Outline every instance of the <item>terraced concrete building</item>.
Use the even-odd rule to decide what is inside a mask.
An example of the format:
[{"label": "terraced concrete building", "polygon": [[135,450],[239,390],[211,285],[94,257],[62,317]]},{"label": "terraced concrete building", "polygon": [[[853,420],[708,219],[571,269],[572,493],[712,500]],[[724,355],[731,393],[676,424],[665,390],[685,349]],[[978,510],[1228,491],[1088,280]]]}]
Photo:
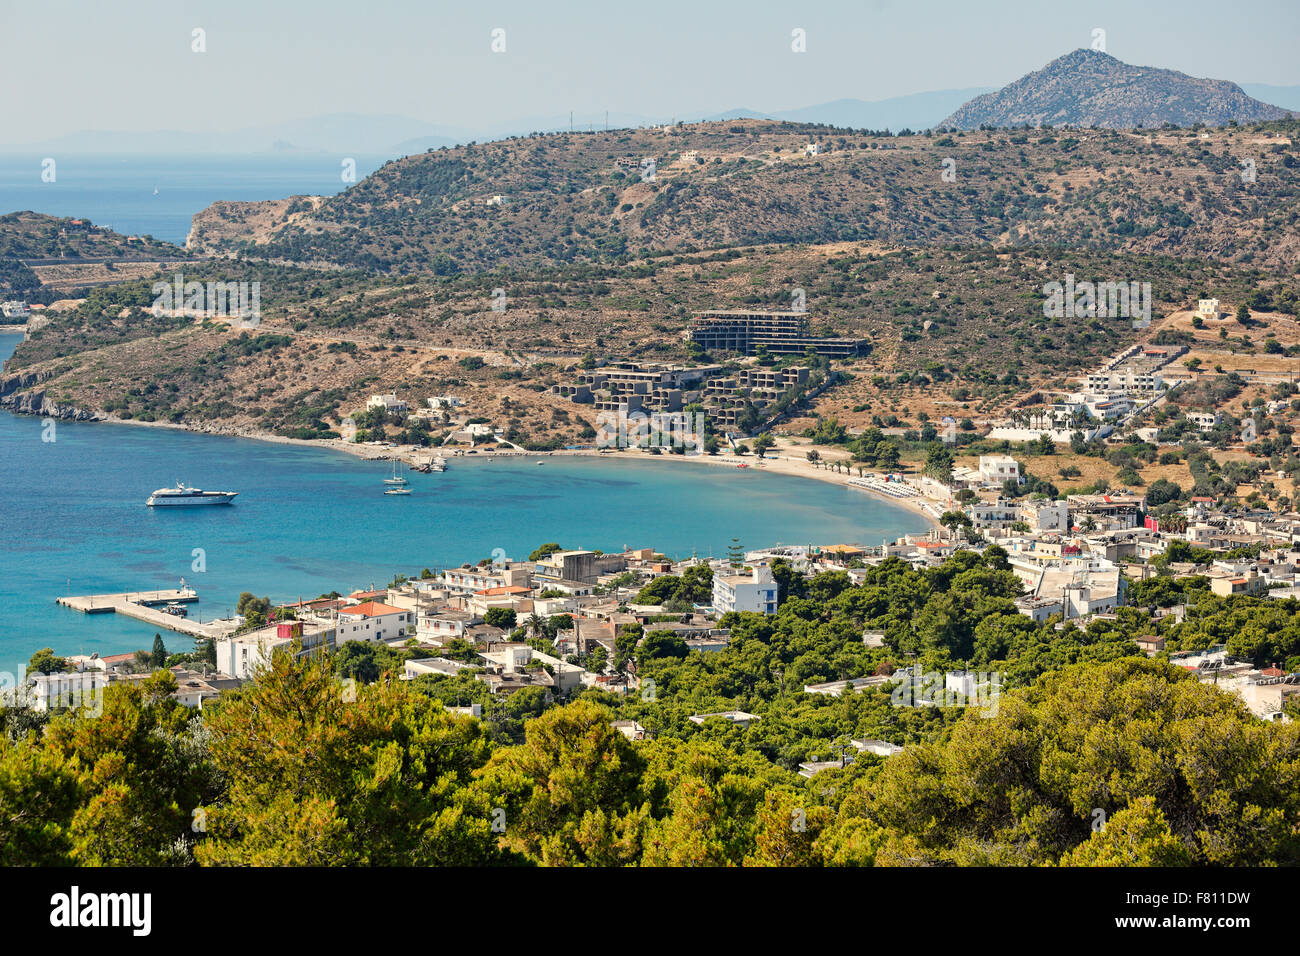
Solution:
[{"label": "terraced concrete building", "polygon": [[714,310],[695,313],[688,333],[690,340],[707,350],[735,351],[754,356],[761,346],[770,354],[804,354],[811,350],[817,354],[829,357],[849,358],[862,354],[866,343],[862,339],[812,336],[807,313]]}]

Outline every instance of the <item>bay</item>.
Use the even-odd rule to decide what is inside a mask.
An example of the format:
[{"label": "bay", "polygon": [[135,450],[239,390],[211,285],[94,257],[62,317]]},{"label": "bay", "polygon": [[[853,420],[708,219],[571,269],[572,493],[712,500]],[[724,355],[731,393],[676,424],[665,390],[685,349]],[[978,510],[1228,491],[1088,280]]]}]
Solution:
[{"label": "bay", "polygon": [[[412,496],[383,496],[383,480],[392,467],[327,449],[132,425],[56,422],[52,443],[40,418],[0,412],[0,669],[16,673],[36,649],[49,646],[59,653],[117,653],[149,647],[156,628],[118,615],[87,615],[55,605],[58,596],[176,587],[181,577],[198,589],[200,599],[190,613],[205,620],[228,615],[244,589],[280,601],[386,585],[394,576],[490,558],[498,547],[517,560],[543,542],[608,551],[650,546],[673,557],[722,555],[734,536],[748,549],[775,544],[870,543],[925,529],[923,519],[903,508],[842,486],[810,479],[680,461],[632,461],[575,457],[455,458],[443,474],[410,474]],[[143,504],[150,492],[180,480],[199,488],[240,492],[229,507],[151,509]],[[165,632],[168,648],[189,650],[190,638]],[[22,336],[2,335],[0,357],[7,358]],[[206,570],[193,571],[200,553]]]}]

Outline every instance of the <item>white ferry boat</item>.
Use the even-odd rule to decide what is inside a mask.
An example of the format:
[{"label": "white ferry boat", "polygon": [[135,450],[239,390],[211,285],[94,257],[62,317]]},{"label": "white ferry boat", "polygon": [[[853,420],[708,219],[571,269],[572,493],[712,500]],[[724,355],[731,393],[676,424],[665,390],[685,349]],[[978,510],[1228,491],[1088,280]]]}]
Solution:
[{"label": "white ferry boat", "polygon": [[186,487],[183,483],[178,481],[175,487],[155,490],[146,501],[146,506],[186,506],[230,504],[239,492],[223,491],[205,491],[195,488]]}]

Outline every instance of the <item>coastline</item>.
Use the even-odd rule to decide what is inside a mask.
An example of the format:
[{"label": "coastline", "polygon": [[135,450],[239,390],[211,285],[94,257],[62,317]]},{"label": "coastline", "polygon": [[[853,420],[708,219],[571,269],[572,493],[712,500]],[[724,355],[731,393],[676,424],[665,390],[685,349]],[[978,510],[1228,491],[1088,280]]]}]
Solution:
[{"label": "coastline", "polygon": [[[927,498],[895,498],[861,486],[849,484],[850,475],[842,475],[825,468],[819,468],[804,459],[775,453],[761,459],[753,455],[739,456],[727,454],[690,456],[669,454],[652,455],[641,451],[587,448],[532,451],[517,448],[493,449],[480,447],[473,450],[475,459],[506,457],[533,457],[541,459],[557,457],[611,458],[635,461],[667,461],[718,467],[736,467],[744,465],[752,470],[829,483],[863,493],[878,501],[890,503],[921,518],[925,523],[924,531],[940,529],[937,511],[927,508]],[[401,460],[410,466],[420,464],[440,454],[449,459],[469,457],[469,449],[462,447],[436,447],[358,444],[340,439],[298,439],[250,429],[215,426],[196,426],[166,422],[148,422],[110,417],[95,417],[92,423],[177,430],[191,433],[328,449],[369,461]]]}]

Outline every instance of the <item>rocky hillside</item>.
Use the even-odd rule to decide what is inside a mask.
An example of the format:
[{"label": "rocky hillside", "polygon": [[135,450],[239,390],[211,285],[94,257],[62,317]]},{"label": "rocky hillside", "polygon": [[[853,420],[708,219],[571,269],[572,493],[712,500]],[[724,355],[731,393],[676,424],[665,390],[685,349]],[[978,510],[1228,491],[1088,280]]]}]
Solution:
[{"label": "rocky hillside", "polygon": [[127,237],[102,227],[95,226],[87,220],[53,216],[27,211],[0,215],[0,259],[34,260],[93,257],[127,260],[157,260],[161,258],[185,258],[185,251],[167,242],[149,237]]},{"label": "rocky hillside", "polygon": [[83,220],[24,211],[0,215],[0,299],[21,298],[33,303],[47,304],[81,289],[133,279],[153,272],[157,263],[183,260],[187,257],[184,250],[172,244],[146,236],[125,236]]},{"label": "rocky hillside", "polygon": [[[1065,376],[1091,368],[1137,339],[1131,321],[1047,318],[1043,310],[1043,284],[1070,276],[1151,283],[1153,336],[1162,334],[1162,319],[1209,295],[1287,316],[1281,345],[1295,345],[1300,286],[1293,275],[1216,262],[1058,249],[889,248],[840,243],[801,247],[760,247],[664,256],[605,266],[571,265],[511,274],[391,277],[220,260],[185,267],[186,277],[203,281],[236,271],[262,284],[263,314],[259,328],[245,331],[218,321],[149,315],[150,285],[144,280],[92,291],[79,309],[61,313],[19,345],[0,379],[0,407],[65,417],[99,415],[212,430],[240,430],[296,437],[334,427],[373,393],[393,391],[420,404],[427,396],[451,393],[466,399],[464,414],[527,432],[535,443],[570,442],[592,412],[549,391],[552,385],[572,382],[581,363],[727,361],[725,354],[693,357],[683,340],[692,312],[706,309],[787,308],[794,289],[803,289],[814,334],[863,338],[871,350],[853,363],[835,363],[845,379],[818,399],[818,407],[857,427],[878,415],[914,421],[921,410],[937,419],[954,400],[974,417],[988,416],[1031,388],[1066,386]],[[1232,342],[1217,337],[1224,324],[1197,332],[1244,354],[1250,366],[1272,360],[1260,326],[1232,325]],[[492,309],[494,288],[507,292],[505,311]],[[1190,326],[1163,343],[1191,341]]]},{"label": "rocky hillside", "polygon": [[[452,275],[497,269],[612,262],[624,256],[783,243],[864,242],[1013,247],[1044,245],[1226,259],[1247,255],[1257,263],[1290,265],[1298,261],[1293,226],[1300,197],[1295,187],[1297,122],[1286,121],[1214,131],[1166,130],[1153,134],[1090,129],[1076,134],[1018,131],[892,136],[750,119],[658,129],[546,135],[441,150],[393,161],[336,197],[215,205],[195,218],[190,250],[319,267],[355,267],[378,273]],[[1240,173],[1241,156],[1254,158],[1255,182],[1246,183]]]},{"label": "rocky hillside", "polygon": [[1198,123],[1208,126],[1223,126],[1232,121],[1247,123],[1279,119],[1289,115],[1286,111],[1249,97],[1234,82],[1196,78],[1171,70],[1129,65],[1105,53],[1082,48],[1057,59],[1000,90],[972,99],[944,121],[944,128],[975,129],[984,126],[1006,128],[1021,126],[1064,126],[1114,129],[1159,128],[1167,123],[1186,128]]}]

